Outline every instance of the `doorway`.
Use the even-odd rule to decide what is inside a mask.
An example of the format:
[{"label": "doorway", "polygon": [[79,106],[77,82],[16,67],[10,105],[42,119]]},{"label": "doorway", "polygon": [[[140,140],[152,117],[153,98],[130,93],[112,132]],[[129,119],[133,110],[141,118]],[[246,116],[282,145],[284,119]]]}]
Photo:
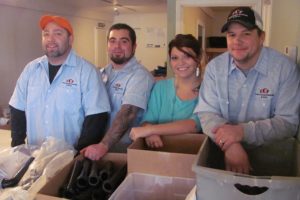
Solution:
[{"label": "doorway", "polygon": [[95,50],[94,59],[94,63],[97,68],[101,68],[105,67],[108,63],[108,57],[106,49],[107,49],[107,39],[106,41],[107,30],[104,28],[95,27],[95,34],[94,32],[95,39],[95,47],[94,45]]},{"label": "doorway", "polygon": [[197,29],[197,35],[196,35],[198,40],[200,44],[200,46],[202,49],[203,50],[204,50],[206,46],[206,42],[205,40],[206,36],[205,27],[199,20],[197,23],[196,31]]},{"label": "doorway", "polygon": [[184,24],[183,17],[183,11],[184,7],[200,7],[198,8],[206,7],[204,8],[211,7],[228,7],[249,6],[251,7],[260,14],[264,23],[264,30],[266,31],[265,44],[267,46],[269,45],[271,29],[270,25],[271,13],[271,2],[273,1],[255,0],[247,0],[249,1],[241,0],[189,0],[177,0],[176,3],[176,17],[175,30],[176,34],[184,32],[183,31]]}]

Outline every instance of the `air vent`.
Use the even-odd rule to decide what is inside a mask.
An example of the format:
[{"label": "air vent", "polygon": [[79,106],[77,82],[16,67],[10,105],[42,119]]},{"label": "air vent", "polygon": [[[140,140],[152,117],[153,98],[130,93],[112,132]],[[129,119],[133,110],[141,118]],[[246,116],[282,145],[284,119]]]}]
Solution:
[{"label": "air vent", "polygon": [[97,24],[97,28],[100,29],[106,28],[105,27],[105,23],[99,22]]}]

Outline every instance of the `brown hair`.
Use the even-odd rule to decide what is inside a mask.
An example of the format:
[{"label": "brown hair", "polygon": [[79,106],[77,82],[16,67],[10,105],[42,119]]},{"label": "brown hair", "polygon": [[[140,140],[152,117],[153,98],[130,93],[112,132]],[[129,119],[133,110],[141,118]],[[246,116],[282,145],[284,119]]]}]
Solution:
[{"label": "brown hair", "polygon": [[[180,51],[192,58],[198,63],[200,62],[201,52],[201,48],[199,42],[193,35],[189,34],[177,34],[173,40],[171,40],[168,46],[169,50],[168,48],[169,57],[171,54],[171,52],[174,47],[175,47]],[[183,47],[191,48],[194,52],[196,55],[196,57],[183,49]]]}]

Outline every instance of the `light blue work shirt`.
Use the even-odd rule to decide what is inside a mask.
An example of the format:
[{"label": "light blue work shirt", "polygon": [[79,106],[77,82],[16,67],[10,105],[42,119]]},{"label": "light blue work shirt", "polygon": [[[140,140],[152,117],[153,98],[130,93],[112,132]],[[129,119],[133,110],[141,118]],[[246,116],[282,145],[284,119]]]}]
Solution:
[{"label": "light blue work shirt", "polygon": [[43,56],[34,60],[27,65],[18,80],[13,94],[10,100],[9,104],[15,108],[26,112],[27,130],[27,139],[29,144],[41,144],[47,136],[52,136],[63,140],[72,145],[76,145],[82,129],[82,126],[85,116],[106,112],[110,111],[109,99],[99,72],[94,66],[84,59],[78,56],[72,49],[66,60],[60,68],[51,84],[49,82],[48,58]]},{"label": "light blue work shirt", "polygon": [[[135,57],[132,57],[121,70],[114,70],[112,64],[107,65],[103,71],[102,76],[106,86],[107,91],[109,96],[111,108],[109,127],[110,127],[122,105],[127,104],[135,106],[141,108],[133,125],[134,126],[138,126],[142,118],[143,114],[147,107],[148,98],[149,98],[152,87],[154,83],[154,79],[150,72],[143,66],[139,63],[137,61]],[[127,132],[122,139],[121,143],[131,144],[131,141]]]},{"label": "light blue work shirt", "polygon": [[212,128],[218,125],[226,123],[235,124],[242,124],[244,131],[244,136],[243,141],[249,144],[258,145],[277,139],[281,139],[287,137],[295,135],[299,123],[300,91],[300,79],[299,70],[296,65],[289,58],[274,50],[263,46],[258,60],[254,67],[248,72],[247,76],[235,65],[228,51],[212,60],[207,66],[199,95],[199,102],[195,110],[199,115],[202,127],[205,133],[214,139],[214,135],[211,132]]},{"label": "light blue work shirt", "polygon": [[193,114],[194,109],[198,102],[198,97],[190,100],[182,100],[176,95],[176,91],[174,82],[174,78],[163,80],[157,82],[154,86],[152,90],[148,104],[147,110],[143,117],[143,122],[148,122],[154,124],[161,124],[181,120],[190,119],[194,120],[197,126],[197,130],[201,132],[201,127],[199,119],[197,114]]}]

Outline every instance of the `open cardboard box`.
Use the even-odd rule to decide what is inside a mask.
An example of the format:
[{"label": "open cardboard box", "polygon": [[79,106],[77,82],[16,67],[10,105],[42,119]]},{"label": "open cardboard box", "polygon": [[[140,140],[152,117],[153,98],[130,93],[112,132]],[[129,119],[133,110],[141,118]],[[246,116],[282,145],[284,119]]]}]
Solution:
[{"label": "open cardboard box", "polygon": [[[59,197],[59,191],[60,187],[67,183],[70,174],[72,170],[72,168],[75,162],[75,159],[83,159],[82,156],[78,156],[69,164],[65,167],[59,172],[49,181],[46,184],[38,193],[36,196],[36,200],[56,200],[63,199]],[[102,159],[98,161],[99,165],[103,162],[108,160],[113,162],[117,168],[124,165],[127,162],[126,157],[127,159],[126,154],[120,153],[107,153]]]},{"label": "open cardboard box", "polygon": [[134,142],[129,146],[127,151],[128,163],[128,173],[136,172],[143,173],[166,176],[174,177],[195,178],[195,174],[192,170],[192,165],[197,157],[197,153],[200,148],[202,143],[207,136],[203,134],[183,134],[185,135],[163,136],[162,138],[164,145],[162,148],[156,149],[152,149],[147,146],[145,142],[144,138],[140,138]]},{"label": "open cardboard box", "polygon": [[110,196],[109,200],[185,200],[187,195],[190,191],[195,185],[195,179],[191,178],[172,177],[166,176],[162,176],[150,174],[137,173],[133,172],[135,173],[130,173],[113,194]]},{"label": "open cardboard box", "polygon": [[236,173],[224,170],[224,153],[207,137],[200,150],[193,166],[193,169],[196,173],[197,190],[196,194],[198,199],[205,200],[213,200],[217,199],[228,200],[236,199],[243,200],[250,200],[254,199],[261,200],[269,199],[276,200],[291,199],[295,200],[300,198],[300,144],[296,139],[291,138],[254,148],[246,148],[251,165],[253,169],[249,175]]}]

